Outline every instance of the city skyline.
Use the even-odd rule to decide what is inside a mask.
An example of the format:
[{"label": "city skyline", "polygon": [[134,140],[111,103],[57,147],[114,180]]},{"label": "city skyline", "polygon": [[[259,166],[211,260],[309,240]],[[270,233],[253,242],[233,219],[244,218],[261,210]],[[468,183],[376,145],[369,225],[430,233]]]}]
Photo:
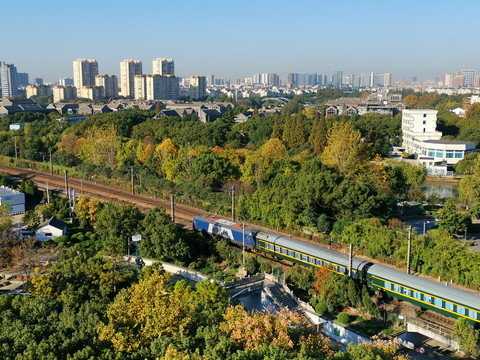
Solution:
[{"label": "city skyline", "polygon": [[[345,74],[367,72],[392,73],[394,78],[401,77],[407,80],[414,76],[422,80],[465,69],[480,69],[480,50],[471,42],[480,31],[476,27],[475,14],[480,4],[462,1],[455,4],[462,16],[456,17],[450,1],[437,1],[434,8],[430,2],[403,1],[401,7],[379,1],[371,1],[366,4],[353,1],[323,2],[302,0],[293,4],[285,1],[238,2],[204,1],[160,2],[145,0],[135,3],[136,10],[126,1],[85,2],[72,4],[53,0],[48,3],[4,2],[1,7],[5,12],[18,13],[23,17],[8,16],[4,20],[5,26],[15,30],[2,40],[1,61],[15,64],[19,72],[28,72],[31,78],[42,77],[47,81],[55,81],[62,77],[72,77],[71,61],[78,58],[92,58],[98,61],[100,74],[120,74],[119,63],[125,59],[139,59],[144,65],[143,73],[152,73],[151,63],[154,58],[174,58],[177,75],[181,76],[214,74],[218,77],[241,78],[267,72],[285,75],[290,72],[331,74],[340,69]],[[52,41],[38,41],[37,36],[43,33],[47,40],[50,34],[54,34]],[[127,18],[129,22],[128,30],[120,25]],[[88,15],[89,8],[93,16]]]}]

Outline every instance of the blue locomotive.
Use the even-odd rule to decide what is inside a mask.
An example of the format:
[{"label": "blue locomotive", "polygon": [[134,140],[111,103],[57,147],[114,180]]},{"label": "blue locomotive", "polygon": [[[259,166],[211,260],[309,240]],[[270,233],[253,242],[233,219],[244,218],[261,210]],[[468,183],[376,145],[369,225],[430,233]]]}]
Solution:
[{"label": "blue locomotive", "polygon": [[[454,318],[462,317],[480,326],[480,296],[470,292],[464,291],[380,265],[361,259],[353,258],[351,264],[351,276],[366,282],[370,288],[376,291],[383,291],[390,296],[442,314]],[[245,247],[302,265],[315,267],[328,266],[329,270],[347,276],[350,265],[349,259],[346,255],[301,241],[249,227],[245,227]],[[243,244],[243,225],[211,215],[194,216],[193,228],[215,235],[223,237],[240,246]]]}]

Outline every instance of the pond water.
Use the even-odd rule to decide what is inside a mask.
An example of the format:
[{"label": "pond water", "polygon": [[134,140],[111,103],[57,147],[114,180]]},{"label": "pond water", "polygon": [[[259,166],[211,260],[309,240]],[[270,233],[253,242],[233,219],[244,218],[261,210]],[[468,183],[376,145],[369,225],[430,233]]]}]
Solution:
[{"label": "pond water", "polygon": [[434,193],[438,196],[442,198],[453,198],[458,199],[459,195],[459,182],[450,182],[452,183],[447,182],[443,183],[439,182],[432,182],[426,181],[421,185],[420,189],[425,192],[427,196],[432,193]]},{"label": "pond water", "polygon": [[269,299],[265,292],[261,291],[257,291],[247,294],[238,296],[237,298],[247,311],[251,311],[255,310],[259,311],[263,313],[276,313],[275,307]]}]

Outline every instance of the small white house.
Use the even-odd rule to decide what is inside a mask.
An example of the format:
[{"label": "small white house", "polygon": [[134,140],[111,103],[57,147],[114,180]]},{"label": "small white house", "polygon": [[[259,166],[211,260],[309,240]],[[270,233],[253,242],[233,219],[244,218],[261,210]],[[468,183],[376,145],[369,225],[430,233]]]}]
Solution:
[{"label": "small white house", "polygon": [[67,224],[59,220],[54,217],[40,224],[35,232],[37,241],[45,241],[54,239],[61,236],[66,235],[67,231]]}]

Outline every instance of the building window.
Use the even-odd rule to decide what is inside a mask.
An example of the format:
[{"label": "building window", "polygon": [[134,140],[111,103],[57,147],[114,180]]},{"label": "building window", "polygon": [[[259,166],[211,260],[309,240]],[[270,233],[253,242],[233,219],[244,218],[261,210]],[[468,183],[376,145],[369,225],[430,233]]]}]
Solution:
[{"label": "building window", "polygon": [[436,153],[436,157],[438,157],[443,158],[444,154],[444,151],[442,150],[437,150]]},{"label": "building window", "polygon": [[423,124],[425,125],[426,124],[426,120],[423,120]]},{"label": "building window", "polygon": [[47,237],[51,237],[52,235],[52,233],[45,233],[46,238]]},{"label": "building window", "polygon": [[454,156],[454,151],[452,150],[446,150],[446,158],[453,158]]},{"label": "building window", "polygon": [[435,150],[433,149],[428,149],[428,156],[433,157],[435,157]]},{"label": "building window", "polygon": [[461,151],[455,151],[455,158],[459,159],[463,158],[463,152]]},{"label": "building window", "polygon": [[427,116],[427,114],[423,114],[423,117],[426,118]]},{"label": "building window", "polygon": [[423,132],[425,133],[426,132],[426,128],[423,128]]}]

